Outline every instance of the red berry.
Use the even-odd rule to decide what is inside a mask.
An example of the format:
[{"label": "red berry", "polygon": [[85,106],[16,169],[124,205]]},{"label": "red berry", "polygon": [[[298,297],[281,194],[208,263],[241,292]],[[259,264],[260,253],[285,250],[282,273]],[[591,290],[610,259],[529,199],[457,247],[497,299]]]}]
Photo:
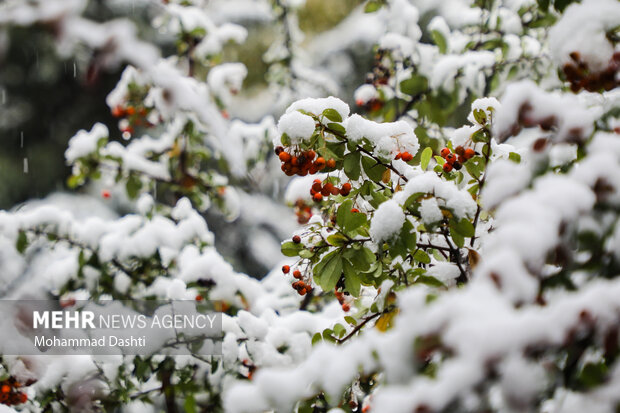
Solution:
[{"label": "red berry", "polygon": [[449,163],[446,162],[443,166],[443,170],[446,172],[451,172],[453,168],[453,165]]},{"label": "red berry", "polygon": [[412,155],[408,152],[403,152],[401,156],[401,158],[404,162],[408,162],[412,160],[413,159],[413,155]]},{"label": "red berry", "polygon": [[342,304],[342,309],[345,313],[346,312],[350,311],[350,305],[346,303],[344,304]]},{"label": "red berry", "polygon": [[288,153],[284,151],[278,155],[280,160],[283,162],[287,163],[291,160],[292,156]]},{"label": "red berry", "polygon": [[288,274],[290,271],[290,267],[289,265],[285,265],[282,267],[282,271],[284,274]]},{"label": "red berry", "polygon": [[293,277],[297,279],[301,279],[302,277],[302,275],[300,271],[299,270],[295,270],[293,273]]},{"label": "red berry", "polygon": [[340,190],[340,194],[344,196],[346,196],[350,193],[351,189],[351,184],[347,182],[348,183],[343,184]]},{"label": "red berry", "polygon": [[317,193],[313,196],[313,200],[318,203],[319,201],[320,203],[323,199],[323,195],[321,193]]},{"label": "red berry", "polygon": [[333,159],[329,159],[326,164],[327,167],[330,168],[335,168],[336,166],[336,161]]},{"label": "red berry", "polygon": [[11,391],[11,387],[8,385],[5,384],[1,386],[0,391],[2,393],[9,393]]},{"label": "red berry", "polygon": [[360,211],[356,208],[352,208],[351,211],[353,213],[359,213]]},{"label": "red berry", "polygon": [[310,150],[306,152],[306,158],[310,161],[312,161],[315,157],[316,156],[316,152],[314,150]]},{"label": "red berry", "polygon": [[317,170],[321,170],[325,168],[326,164],[326,162],[324,158],[322,157],[318,157],[314,164],[316,166]]},{"label": "red berry", "polygon": [[465,149],[464,156],[466,160],[470,159],[475,155],[475,151],[471,148]]},{"label": "red berry", "polygon": [[120,106],[115,106],[112,110],[112,115],[115,117],[120,117],[124,116],[125,112],[125,110]]},{"label": "red berry", "polygon": [[101,196],[105,199],[109,199],[111,196],[111,192],[109,190],[105,189],[101,191]]},{"label": "red berry", "polygon": [[292,237],[292,241],[297,244],[299,244],[301,241],[301,237],[298,235],[296,235]]},{"label": "red berry", "polygon": [[397,160],[401,159],[402,155],[400,152],[398,153],[397,153],[394,159]]},{"label": "red berry", "polygon": [[450,149],[446,147],[444,147],[441,151],[441,153],[440,151],[441,156],[445,158],[447,155],[451,153]]},{"label": "red berry", "polygon": [[135,108],[132,106],[128,106],[126,109],[126,111],[127,115],[131,116],[135,114]]},{"label": "red berry", "polygon": [[196,294],[195,300],[198,301],[202,301],[203,299],[202,295],[198,294],[197,296]]},{"label": "red berry", "polygon": [[457,146],[455,149],[455,153],[460,156],[464,155],[465,149],[464,150],[463,146]]}]

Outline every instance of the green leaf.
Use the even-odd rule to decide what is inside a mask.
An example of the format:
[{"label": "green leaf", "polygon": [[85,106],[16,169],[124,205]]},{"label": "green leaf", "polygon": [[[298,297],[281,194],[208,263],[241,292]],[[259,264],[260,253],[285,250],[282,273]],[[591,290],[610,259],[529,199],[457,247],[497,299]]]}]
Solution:
[{"label": "green leaf", "polygon": [[464,246],[464,237],[459,233],[451,226],[450,227],[450,234],[453,240],[458,247],[461,248]]},{"label": "green leaf", "polygon": [[16,247],[17,251],[21,254],[23,254],[26,249],[28,245],[28,241],[27,236],[25,231],[19,231],[18,236],[16,242]]},{"label": "green leaf", "polygon": [[303,258],[308,259],[314,256],[314,253],[309,250],[305,249],[301,249],[298,254],[300,258]]},{"label": "green leaf", "polygon": [[351,180],[357,180],[361,173],[361,168],[360,164],[361,154],[360,152],[351,152],[344,156],[344,160],[343,165],[345,173]]},{"label": "green leaf", "polygon": [[428,254],[422,250],[418,250],[414,253],[413,258],[417,261],[425,264],[429,264],[431,262],[430,258]]},{"label": "green leaf", "polygon": [[479,109],[474,109],[473,113],[475,121],[478,123],[482,125],[485,125],[487,121],[487,117],[485,112],[483,110]]},{"label": "green leaf", "polygon": [[366,5],[364,9],[365,14],[366,13],[371,13],[376,11],[380,9],[383,5],[384,4],[380,1],[374,0],[370,0]]},{"label": "green leaf", "polygon": [[431,33],[431,37],[433,41],[438,47],[441,54],[445,54],[447,51],[447,42],[445,38],[442,33],[437,30],[432,30]]},{"label": "green leaf", "polygon": [[186,413],[193,413],[197,411],[198,411],[196,404],[195,398],[194,398],[193,394],[190,394],[186,396],[184,404],[184,409]]},{"label": "green leaf", "polygon": [[327,241],[330,245],[338,247],[345,245],[347,241],[347,237],[340,233],[337,233],[330,235],[327,237]]},{"label": "green leaf", "polygon": [[303,245],[295,243],[291,241],[289,241],[284,243],[281,246],[281,251],[285,256],[290,257],[298,256],[300,251],[303,249]]},{"label": "green leaf", "polygon": [[440,281],[434,277],[425,275],[421,275],[416,278],[415,283],[421,283],[429,286],[438,288],[443,287],[445,287],[445,284],[444,284]]},{"label": "green leaf", "polygon": [[603,383],[606,379],[608,375],[608,369],[604,362],[594,363],[590,362],[585,365],[579,376],[579,380],[586,388],[590,388],[595,387]]},{"label": "green leaf", "polygon": [[354,318],[350,316],[346,316],[345,315],[344,320],[351,325],[356,326],[357,326],[357,320]]},{"label": "green leaf", "polygon": [[475,229],[472,223],[466,218],[462,218],[459,222],[454,219],[450,219],[450,227],[463,236],[471,238],[471,237],[475,236]]},{"label": "green leaf", "polygon": [[481,128],[472,134],[471,138],[473,142],[488,142],[490,138],[490,136],[485,128]]},{"label": "green leaf", "polygon": [[352,209],[353,201],[350,199],[348,199],[339,206],[336,215],[336,223],[339,227],[344,229],[347,214],[350,214]]},{"label": "green leaf", "polygon": [[142,187],[142,183],[140,179],[137,175],[131,174],[128,178],[126,184],[126,191],[129,197],[129,198],[134,199],[136,198],[139,192]]},{"label": "green leaf", "polygon": [[342,118],[339,112],[334,109],[330,108],[326,109],[322,112],[322,115],[328,119],[333,122],[342,122]]},{"label": "green leaf", "polygon": [[431,147],[426,147],[421,154],[420,163],[422,170],[426,170],[426,168],[427,168],[433,153]]},{"label": "green leaf", "polygon": [[400,90],[404,93],[412,96],[416,96],[424,92],[428,89],[428,80],[423,76],[417,75],[413,75],[411,78],[403,80],[400,84]]},{"label": "green leaf", "polygon": [[346,131],[344,127],[339,123],[329,123],[328,122],[327,127],[335,132],[344,136],[346,133]]},{"label": "green leaf", "polygon": [[280,139],[282,144],[287,147],[291,145],[291,140],[289,136],[285,133],[283,133]]},{"label": "green leaf", "polygon": [[345,260],[343,262],[343,270],[344,274],[345,288],[351,295],[355,297],[359,296],[360,289],[361,285],[361,281],[359,276],[352,264]]},{"label": "green leaf", "polygon": [[362,156],[361,161],[364,170],[366,174],[371,180],[376,182],[380,182],[385,171],[386,167],[378,163],[373,159],[367,156]]},{"label": "green leaf", "polygon": [[509,159],[516,163],[520,163],[521,159],[521,155],[515,152],[510,152],[509,155]]},{"label": "green leaf", "polygon": [[320,341],[322,341],[322,337],[321,333],[318,332],[314,334],[312,338],[312,345],[314,345]]},{"label": "green leaf", "polygon": [[318,279],[318,283],[325,292],[334,289],[342,273],[342,260],[338,250],[336,250],[326,255],[313,269],[315,279]]}]

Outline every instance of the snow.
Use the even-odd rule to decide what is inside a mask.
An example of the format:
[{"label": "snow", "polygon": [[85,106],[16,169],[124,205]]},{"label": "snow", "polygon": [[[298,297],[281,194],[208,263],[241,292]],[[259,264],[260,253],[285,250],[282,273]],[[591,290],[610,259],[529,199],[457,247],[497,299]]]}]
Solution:
[{"label": "snow", "polygon": [[375,212],[371,220],[370,233],[373,242],[378,243],[388,240],[400,232],[401,229],[406,217],[401,207],[393,200],[389,200],[380,205]]},{"label": "snow", "polygon": [[96,151],[99,140],[109,137],[109,132],[106,126],[101,123],[96,123],[90,131],[81,130],[69,140],[68,147],[65,153],[66,162],[71,163],[75,162],[78,158],[85,157]]},{"label": "snow", "polygon": [[316,116],[320,116],[325,109],[333,109],[337,111],[344,120],[349,116],[350,110],[348,105],[344,102],[336,97],[331,96],[326,98],[309,98],[298,100],[290,105],[286,110],[286,114],[290,114],[300,110],[313,114]]},{"label": "snow", "polygon": [[378,91],[373,85],[369,84],[364,84],[356,89],[355,94],[354,92],[354,97],[356,104],[361,106],[366,104],[370,101],[379,97]]},{"label": "snow", "polygon": [[281,134],[287,134],[291,139],[291,143],[298,143],[302,141],[309,140],[315,131],[315,121],[309,116],[297,111],[294,111],[283,114],[278,123],[278,129]]},{"label": "snow", "polygon": [[364,138],[376,145],[380,145],[381,149],[380,154],[384,156],[394,155],[398,152],[406,151],[415,156],[419,148],[418,140],[413,131],[412,126],[405,121],[379,123],[366,119],[359,115],[355,114],[347,119],[346,126],[347,136],[352,142],[360,143]]},{"label": "snow", "polygon": [[554,139],[571,142],[582,141],[592,133],[594,119],[600,110],[596,108],[586,108],[575,95],[570,94],[548,93],[542,90],[530,80],[514,83],[509,85],[501,99],[502,104],[495,117],[494,132],[501,140],[505,140],[514,133],[514,128],[522,119],[531,118],[533,122],[541,122],[551,120],[557,125],[557,131],[554,135]]},{"label": "snow", "polygon": [[420,204],[420,212],[423,222],[428,225],[435,223],[443,219],[443,215],[440,209],[436,198],[430,198],[422,200]]},{"label": "snow", "polygon": [[607,32],[618,26],[620,19],[620,3],[614,0],[587,0],[580,3],[575,3],[568,6],[557,23],[549,30],[549,47],[559,66],[572,61],[569,56],[573,52],[578,52],[582,60],[588,63],[589,68],[593,71],[600,71],[606,68],[611,59],[614,52],[620,50],[618,46],[614,46],[606,36]]}]

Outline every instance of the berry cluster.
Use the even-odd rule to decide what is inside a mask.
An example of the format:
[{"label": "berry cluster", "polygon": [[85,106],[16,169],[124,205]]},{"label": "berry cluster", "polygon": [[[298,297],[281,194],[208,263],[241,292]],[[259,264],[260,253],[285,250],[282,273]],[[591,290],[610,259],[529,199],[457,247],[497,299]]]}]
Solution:
[{"label": "berry cluster", "polygon": [[348,302],[346,302],[345,293],[336,290],[334,294],[340,304],[341,305],[344,312],[348,312],[350,310],[350,306]]},{"label": "berry cluster", "polygon": [[396,160],[402,159],[404,162],[408,162],[412,160],[413,159],[413,155],[411,153],[404,151],[406,152],[400,152],[396,154],[395,159]]},{"label": "berry cluster", "polygon": [[321,180],[315,179],[312,186],[310,190],[310,194],[312,195],[314,201],[318,203],[322,201],[324,197],[331,195],[339,195],[345,196],[349,195],[352,187],[350,183],[345,183],[339,188],[330,182],[323,184]]},{"label": "berry cluster", "polygon": [[305,224],[309,221],[312,216],[312,210],[311,206],[307,204],[301,199],[296,201],[294,210],[297,217],[298,224]]},{"label": "berry cluster", "polygon": [[453,153],[449,148],[445,147],[441,150],[440,154],[446,161],[443,166],[444,172],[450,172],[454,169],[456,170],[460,170],[465,162],[473,157],[477,153],[471,148],[466,149],[462,146],[457,146]]},{"label": "berry cluster", "polygon": [[27,401],[27,396],[25,393],[18,390],[22,385],[13,377],[9,377],[9,378],[0,382],[0,404],[4,404],[9,406],[22,404]]},{"label": "berry cluster", "polygon": [[620,70],[620,52],[615,53],[605,69],[599,72],[593,72],[588,69],[587,63],[581,60],[581,56],[578,52],[574,52],[569,55],[574,62],[566,63],[562,68],[573,92],[577,92],[582,89],[592,92],[603,90],[609,91],[617,87],[620,83],[617,77],[618,70]]},{"label": "berry cluster", "polygon": [[[293,270],[293,276],[297,281],[292,282],[292,287],[297,291],[299,295],[303,296],[312,291],[313,289],[309,282],[305,281],[302,272],[298,269]],[[290,273],[291,269],[289,265],[284,265],[282,268],[282,273],[286,274]],[[295,242],[295,236],[292,240]]]},{"label": "berry cluster", "polygon": [[312,150],[301,151],[293,155],[285,151],[282,146],[275,147],[275,152],[282,163],[281,170],[288,176],[296,175],[305,176],[308,174],[314,174],[326,168],[334,169],[336,165],[336,161],[333,159],[326,160],[320,156],[315,160],[316,152]]}]

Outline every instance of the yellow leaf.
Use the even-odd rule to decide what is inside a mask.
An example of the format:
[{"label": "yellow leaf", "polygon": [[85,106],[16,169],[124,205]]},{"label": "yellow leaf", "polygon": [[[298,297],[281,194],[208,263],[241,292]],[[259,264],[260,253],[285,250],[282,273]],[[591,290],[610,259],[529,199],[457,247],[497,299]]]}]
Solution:
[{"label": "yellow leaf", "polygon": [[397,315],[399,311],[398,309],[395,309],[391,311],[384,314],[380,316],[375,325],[375,326],[379,331],[384,332],[388,330],[388,329],[392,327],[392,322],[393,318]]}]

